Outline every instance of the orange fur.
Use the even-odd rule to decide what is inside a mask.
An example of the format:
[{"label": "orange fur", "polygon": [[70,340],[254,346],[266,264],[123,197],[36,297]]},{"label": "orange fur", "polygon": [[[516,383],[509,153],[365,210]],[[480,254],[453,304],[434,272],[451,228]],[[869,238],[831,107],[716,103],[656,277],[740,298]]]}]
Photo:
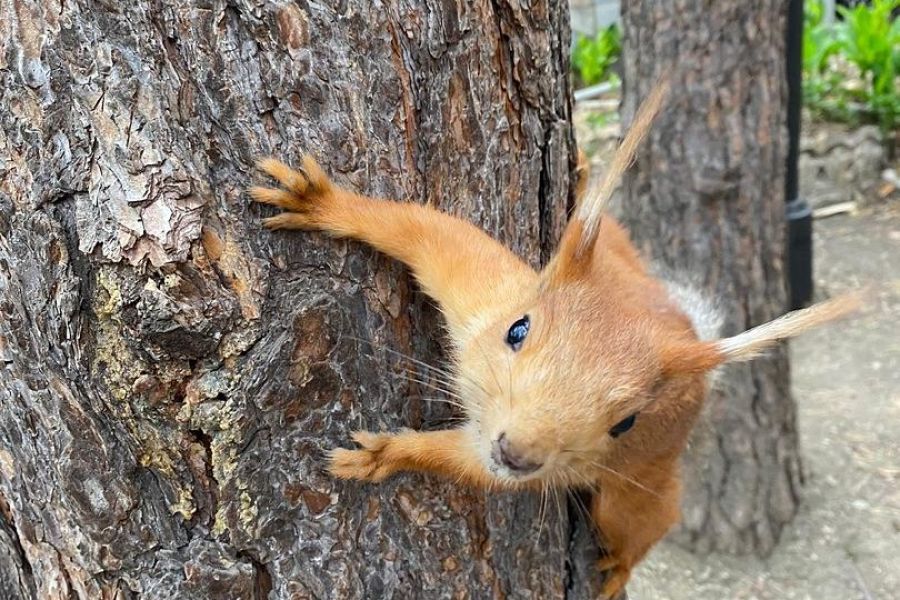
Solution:
[{"label": "orange fur", "polygon": [[[600,566],[608,571],[604,592],[612,598],[624,588],[632,569],[679,518],[679,458],[705,397],[705,373],[726,361],[746,359],[778,340],[846,313],[855,302],[841,299],[725,340],[699,342],[690,321],[670,297],[664,284],[650,275],[621,225],[601,212],[612,185],[608,179],[599,195],[584,194],[553,261],[539,274],[474,225],[424,206],[363,197],[334,185],[309,156],[299,172],[268,158],[259,167],[280,182],[284,189],[251,188],[252,198],[285,210],[263,222],[271,229],[319,229],[336,236],[360,239],[409,266],[425,292],[440,303],[454,348],[456,389],[469,419],[464,427],[444,432],[354,433],[358,450],[336,449],[331,456],[331,473],[342,478],[380,481],[400,471],[420,471],[444,476],[465,484],[494,489],[540,489],[544,486],[583,487],[596,491],[591,511],[608,551]],[[663,90],[641,111],[614,164],[614,179],[625,169],[661,103]],[[517,352],[506,343],[507,329],[523,315],[528,315],[531,327]],[[612,428],[637,413],[633,428],[615,438]],[[528,472],[510,467],[509,455],[530,466]],[[579,167],[579,190],[586,190],[586,164]]]}]

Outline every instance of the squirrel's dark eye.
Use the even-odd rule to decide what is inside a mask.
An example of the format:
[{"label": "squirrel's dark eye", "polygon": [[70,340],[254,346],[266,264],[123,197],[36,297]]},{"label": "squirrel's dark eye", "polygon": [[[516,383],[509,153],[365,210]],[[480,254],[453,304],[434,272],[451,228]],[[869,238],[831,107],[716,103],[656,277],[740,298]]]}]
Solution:
[{"label": "squirrel's dark eye", "polygon": [[507,332],[506,343],[515,351],[519,350],[528,333],[530,326],[530,318],[526,315],[513,323]]},{"label": "squirrel's dark eye", "polygon": [[611,437],[615,438],[631,429],[634,424],[636,419],[637,413],[635,413],[621,421],[610,429],[609,433]]}]

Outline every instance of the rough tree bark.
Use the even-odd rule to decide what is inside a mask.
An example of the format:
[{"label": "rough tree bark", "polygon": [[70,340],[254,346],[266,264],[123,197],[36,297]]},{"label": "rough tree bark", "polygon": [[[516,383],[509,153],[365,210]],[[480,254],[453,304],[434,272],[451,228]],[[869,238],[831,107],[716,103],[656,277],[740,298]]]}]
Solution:
[{"label": "rough tree bark", "polygon": [[[623,2],[624,123],[634,114],[637,101],[661,74],[668,73],[674,78],[669,110],[660,117],[649,142],[625,182],[624,218],[638,244],[669,273],[681,273],[716,302],[724,320],[724,334],[733,334],[782,314],[786,310],[784,189],[786,89],[784,45],[787,1],[646,2]],[[706,417],[697,430],[686,460],[687,481],[683,523],[677,539],[697,549],[768,552],[796,511],[802,478],[793,400],[790,393],[787,354],[782,350],[749,365],[726,369],[710,397]]]},{"label": "rough tree bark", "polygon": [[536,0],[528,10],[513,2],[290,2],[147,0],[137,2],[5,0],[0,4],[0,508],[0,594],[5,598],[390,598],[578,596],[588,580],[587,558],[570,550],[590,547],[567,517],[545,520],[539,544],[536,498],[488,495],[409,475],[379,486],[338,483],[323,472],[323,451],[349,442],[350,429],[445,426],[455,415],[444,405],[425,402],[428,390],[400,376],[416,365],[387,347],[433,362],[442,354],[438,316],[401,267],[359,245],[308,235],[263,232],[258,222],[267,209],[249,204],[244,193],[256,158],[267,153],[295,163],[304,148],[314,152],[340,182],[375,194],[433,203],[483,225],[536,265],[548,257],[570,202],[573,138],[569,123],[567,10],[565,0]]}]

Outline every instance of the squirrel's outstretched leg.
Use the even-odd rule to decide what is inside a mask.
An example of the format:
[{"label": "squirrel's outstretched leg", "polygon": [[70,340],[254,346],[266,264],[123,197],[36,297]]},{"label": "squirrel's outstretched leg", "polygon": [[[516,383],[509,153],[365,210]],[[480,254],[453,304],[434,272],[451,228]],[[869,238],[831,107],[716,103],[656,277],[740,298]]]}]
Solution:
[{"label": "squirrel's outstretched leg", "polygon": [[680,518],[679,498],[680,486],[675,470],[667,474],[659,471],[654,478],[641,478],[641,488],[623,480],[613,485],[601,485],[599,493],[594,496],[591,509],[592,517],[599,530],[607,555],[600,560],[599,568],[607,574],[602,590],[606,598],[613,600],[621,593],[629,579],[633,567],[639,563],[652,546],[656,544]]},{"label": "squirrel's outstretched leg", "polygon": [[414,471],[440,475],[462,484],[483,488],[507,486],[488,472],[478,455],[475,438],[466,428],[445,431],[421,432],[406,430],[396,434],[361,432],[354,433],[353,438],[362,448],[354,450],[336,449],[331,452],[329,471],[337,477],[379,482],[400,471]]},{"label": "squirrel's outstretched leg", "polygon": [[284,189],[256,187],[250,189],[250,195],[257,201],[279,207],[287,211],[263,221],[269,229],[319,229],[335,236],[359,239],[409,266],[427,294],[438,301],[447,319],[451,334],[457,342],[474,333],[473,329],[499,307],[507,307],[520,301],[524,291],[536,286],[537,276],[532,269],[507,249],[472,224],[426,206],[364,197],[334,185],[312,157],[305,156],[301,170],[296,171],[274,159],[261,160],[259,167],[281,183]]}]

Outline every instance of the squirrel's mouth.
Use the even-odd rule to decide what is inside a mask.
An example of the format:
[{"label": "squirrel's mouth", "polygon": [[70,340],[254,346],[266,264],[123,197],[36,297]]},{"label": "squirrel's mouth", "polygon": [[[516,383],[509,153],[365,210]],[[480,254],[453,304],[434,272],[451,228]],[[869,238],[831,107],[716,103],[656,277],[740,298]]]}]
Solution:
[{"label": "squirrel's mouth", "polygon": [[505,432],[499,434],[498,438],[494,440],[491,445],[491,458],[495,465],[508,471],[518,477],[523,477],[531,474],[537,471],[543,466],[543,462],[539,462],[516,450],[515,446],[511,444]]},{"label": "squirrel's mouth", "polygon": [[537,461],[520,456],[508,450],[504,451],[504,445],[502,440],[498,438],[489,443],[489,448],[485,448],[482,458],[489,472],[495,477],[508,482],[528,482],[543,479],[553,470],[554,466],[553,458],[549,456],[543,461]]},{"label": "squirrel's mouth", "polygon": [[522,482],[527,482],[541,479],[547,470],[543,465],[531,471],[527,472],[516,471],[490,461],[489,466],[489,471],[496,477],[505,481]]}]

